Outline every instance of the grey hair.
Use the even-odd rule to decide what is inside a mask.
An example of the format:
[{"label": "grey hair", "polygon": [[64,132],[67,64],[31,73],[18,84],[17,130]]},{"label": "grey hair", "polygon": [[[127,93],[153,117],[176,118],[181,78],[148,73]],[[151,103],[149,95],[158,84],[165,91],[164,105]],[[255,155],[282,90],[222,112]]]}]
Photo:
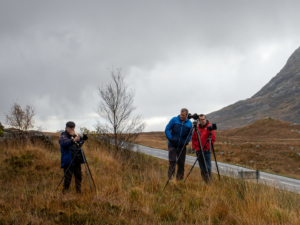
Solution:
[{"label": "grey hair", "polygon": [[184,108],[183,109],[182,107],[181,112],[186,112],[186,115],[188,115],[188,109]]}]

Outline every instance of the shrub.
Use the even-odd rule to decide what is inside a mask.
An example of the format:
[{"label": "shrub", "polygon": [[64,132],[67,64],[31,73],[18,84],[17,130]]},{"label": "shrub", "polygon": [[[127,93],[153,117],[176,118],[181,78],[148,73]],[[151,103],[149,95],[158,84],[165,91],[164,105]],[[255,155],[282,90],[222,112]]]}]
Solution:
[{"label": "shrub", "polygon": [[0,127],[0,137],[3,137],[4,135],[4,133],[2,129]]}]

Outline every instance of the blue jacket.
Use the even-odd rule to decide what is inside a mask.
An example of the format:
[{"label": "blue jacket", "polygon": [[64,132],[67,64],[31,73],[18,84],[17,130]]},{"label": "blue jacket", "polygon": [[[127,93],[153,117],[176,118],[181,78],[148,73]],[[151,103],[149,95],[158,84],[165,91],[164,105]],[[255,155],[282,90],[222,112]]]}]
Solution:
[{"label": "blue jacket", "polygon": [[187,121],[182,121],[180,120],[180,116],[178,115],[177,117],[173,117],[170,121],[166,127],[165,132],[165,133],[169,141],[168,142],[168,146],[176,148],[178,150],[182,148],[187,138],[188,138],[186,144],[188,144],[191,138],[192,134],[189,134],[192,128],[192,124],[190,120],[188,119],[185,120]]},{"label": "blue jacket", "polygon": [[[72,161],[72,157],[71,146],[73,143],[73,139],[72,141],[71,135],[70,135],[65,131],[61,133],[61,137],[60,137],[59,141],[61,152],[61,168],[68,166]],[[84,141],[78,141],[79,144],[82,145],[84,144]]]}]

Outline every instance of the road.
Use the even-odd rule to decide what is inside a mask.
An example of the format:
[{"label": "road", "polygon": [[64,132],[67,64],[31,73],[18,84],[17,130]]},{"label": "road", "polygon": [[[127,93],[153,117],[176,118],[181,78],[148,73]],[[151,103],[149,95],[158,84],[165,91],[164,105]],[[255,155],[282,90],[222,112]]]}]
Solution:
[{"label": "road", "polygon": [[[284,190],[286,190],[297,193],[300,193],[300,180],[267,173],[263,172],[260,172],[260,178],[257,183],[260,183],[275,187]],[[241,167],[224,163],[218,162],[218,165],[220,174],[237,178],[239,171],[254,171],[243,167]],[[134,151],[140,150],[139,151],[148,155],[152,155],[152,156],[166,160],[168,160],[168,152],[164,150],[156,149],[140,145],[135,145]],[[193,165],[197,157],[186,155],[186,164]],[[215,166],[215,161],[212,161],[212,172],[217,173],[216,164]],[[196,163],[197,169],[199,169],[198,162]],[[255,181],[257,180],[252,180]]]}]

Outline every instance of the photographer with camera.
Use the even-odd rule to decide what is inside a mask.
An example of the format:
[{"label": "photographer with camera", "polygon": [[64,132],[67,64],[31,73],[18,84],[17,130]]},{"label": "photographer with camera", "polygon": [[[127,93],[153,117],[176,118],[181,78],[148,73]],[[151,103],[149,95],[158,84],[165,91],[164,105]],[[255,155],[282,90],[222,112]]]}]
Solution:
[{"label": "photographer with camera", "polygon": [[[192,122],[187,118],[188,114],[188,110],[186,108],[182,108],[180,113],[177,117],[173,117],[168,124],[165,129],[165,133],[167,137],[168,141],[169,161],[169,167],[168,174],[169,180],[172,176],[172,170],[174,173],[174,169],[177,159],[178,161],[178,168],[176,176],[176,180],[183,180],[184,174],[184,169],[186,154],[186,146],[189,142],[192,136],[188,136],[192,128]],[[187,137],[189,139],[186,141]]]},{"label": "photographer with camera", "polygon": [[[81,152],[81,147],[84,143],[83,139],[80,135],[75,132],[75,123],[71,121],[66,123],[66,131],[62,132],[59,141],[61,152],[61,168],[65,168],[64,169],[65,178],[63,188],[63,194],[69,189],[73,173],[75,178],[75,185],[77,193],[81,193],[81,185],[82,177],[81,166],[84,162],[82,153]],[[71,166],[72,159],[73,159],[74,160]]]},{"label": "photographer with camera", "polygon": [[[206,120],[206,116],[204,114],[200,114],[199,117],[200,124],[198,126],[199,133],[200,137],[200,139],[203,149],[204,157],[210,179],[212,178],[211,169],[211,153],[209,143],[207,140],[209,137],[210,131],[211,133],[211,141],[213,145],[215,141],[215,133],[211,126],[212,126],[210,122]],[[198,138],[197,139],[197,134],[194,130],[192,137],[192,147],[196,152],[198,159],[199,166],[201,171],[201,176],[203,180],[207,183],[209,182],[209,178],[208,178],[203,165],[202,164],[199,156],[200,152]],[[205,146],[202,145],[206,144],[205,145]]]}]

